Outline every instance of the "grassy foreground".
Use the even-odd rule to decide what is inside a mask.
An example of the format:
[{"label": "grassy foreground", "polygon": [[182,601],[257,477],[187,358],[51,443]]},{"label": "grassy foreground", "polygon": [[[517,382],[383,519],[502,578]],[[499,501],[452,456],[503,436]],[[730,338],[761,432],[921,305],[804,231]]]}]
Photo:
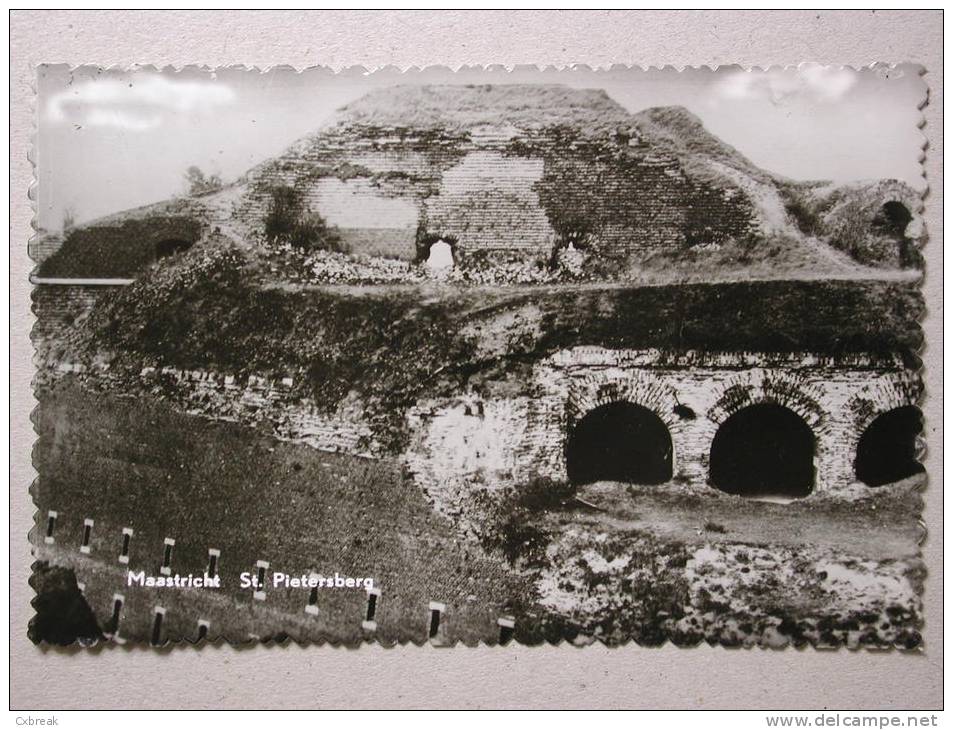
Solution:
[{"label": "grassy foreground", "polygon": [[[383,592],[378,611],[379,635],[384,642],[427,640],[430,600],[447,604],[447,617],[440,638],[472,642],[498,633],[496,619],[523,584],[494,561],[463,545],[394,463],[325,453],[301,445],[285,443],[243,427],[174,412],[161,403],[90,393],[67,383],[40,394],[36,466],[41,475],[35,491],[39,535],[43,535],[49,509],[59,512],[54,549],[39,548],[44,558],[74,566],[92,606],[103,621],[110,616],[113,592],[129,596],[130,622],[120,629],[127,638],[148,640],[152,606],[167,607],[167,626],[193,638],[200,618],[212,620],[212,633],[235,641],[286,634],[301,640],[359,641],[366,598],[363,589],[321,591],[319,618],[304,614],[308,589],[271,590],[265,602],[253,601],[251,591],[239,589],[239,573],[253,570],[257,560],[270,561],[273,570],[299,575],[310,572],[372,577]],[[172,567],[177,573],[201,572],[207,567],[209,547],[221,550],[221,591],[184,591],[124,587],[125,568],[118,563],[122,527],[134,528],[129,568],[159,575],[165,537],[176,539]],[[95,519],[89,557],[79,553],[85,517]]]}]

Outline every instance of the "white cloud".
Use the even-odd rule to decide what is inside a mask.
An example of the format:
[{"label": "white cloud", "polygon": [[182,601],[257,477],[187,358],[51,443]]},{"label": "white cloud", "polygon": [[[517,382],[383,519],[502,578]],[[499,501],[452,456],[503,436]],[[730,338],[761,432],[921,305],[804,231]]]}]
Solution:
[{"label": "white cloud", "polygon": [[79,83],[53,95],[46,104],[46,116],[49,121],[93,127],[112,127],[135,131],[142,131],[155,128],[177,115],[191,113],[207,113],[234,100],[234,91],[226,85],[214,82],[173,80],[162,76],[133,77],[127,79],[109,78]]},{"label": "white cloud", "polygon": [[796,69],[759,71],[738,71],[728,74],[715,87],[715,95],[724,100],[746,100],[765,99],[777,104],[795,96],[823,102],[834,102],[840,100],[856,83],[857,73],[850,69],[813,65],[803,65]]}]

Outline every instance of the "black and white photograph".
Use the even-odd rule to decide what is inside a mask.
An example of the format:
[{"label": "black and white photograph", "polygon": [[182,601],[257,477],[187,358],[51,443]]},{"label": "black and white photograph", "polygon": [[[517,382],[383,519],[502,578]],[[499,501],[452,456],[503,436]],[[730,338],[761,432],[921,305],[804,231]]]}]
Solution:
[{"label": "black and white photograph", "polygon": [[36,428],[31,622],[19,628],[35,643],[65,646],[286,643],[444,646],[573,644],[923,650],[923,433],[921,364],[924,260],[923,67],[910,63],[853,67],[807,63],[792,67],[431,67],[423,69],[37,66],[32,297]]}]

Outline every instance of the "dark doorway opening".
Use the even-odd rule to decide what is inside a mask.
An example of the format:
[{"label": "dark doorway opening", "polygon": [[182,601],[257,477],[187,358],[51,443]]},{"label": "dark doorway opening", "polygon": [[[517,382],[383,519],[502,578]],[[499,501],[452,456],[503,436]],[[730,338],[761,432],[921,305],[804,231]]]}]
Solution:
[{"label": "dark doorway opening", "polygon": [[156,245],[156,259],[162,259],[172,256],[187,250],[192,246],[191,242],[179,239],[168,239],[160,242]]},{"label": "dark doorway opening", "polygon": [[914,406],[904,406],[887,411],[876,418],[865,431],[859,442],[854,465],[857,479],[870,486],[881,486],[924,472],[924,467],[916,458],[916,438],[923,430],[921,410]]},{"label": "dark doorway opening", "polygon": [[912,219],[912,215],[907,207],[903,204],[897,201],[889,201],[883,205],[874,220],[874,226],[884,233],[900,239],[904,238],[907,227]]},{"label": "dark doorway opening", "polygon": [[719,428],[713,441],[710,454],[710,481],[715,487],[729,494],[745,496],[768,496],[794,498],[807,496],[813,489],[815,440],[812,430],[798,414],[778,404],[763,403],[746,407],[729,417]]},{"label": "dark doorway opening", "polygon": [[641,406],[626,402],[614,402],[596,408],[585,415],[573,428],[566,446],[567,473],[572,484],[586,484],[603,480],[643,484],[659,484],[672,479],[672,440],[666,425],[654,412]]},{"label": "dark doorway opening", "polygon": [[919,268],[922,264],[922,260],[915,242],[907,237],[906,232],[913,217],[910,211],[904,204],[897,201],[888,201],[879,210],[872,224],[873,231],[895,241],[897,246],[897,260],[901,268]]}]

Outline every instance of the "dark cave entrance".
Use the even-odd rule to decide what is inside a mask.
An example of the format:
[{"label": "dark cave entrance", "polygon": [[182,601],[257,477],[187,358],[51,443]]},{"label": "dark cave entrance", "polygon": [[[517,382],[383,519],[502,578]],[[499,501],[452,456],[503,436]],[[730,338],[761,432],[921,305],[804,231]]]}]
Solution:
[{"label": "dark cave entrance", "polygon": [[793,498],[807,496],[813,489],[815,441],[813,433],[808,425],[798,414],[783,406],[770,403],[762,403],[746,407],[729,417],[719,428],[712,443],[710,455],[710,483],[725,493],[744,496],[769,496]]},{"label": "dark cave entrance", "polygon": [[193,245],[192,242],[180,239],[166,239],[156,244],[156,259],[159,260],[170,257],[187,250]]},{"label": "dark cave entrance", "polygon": [[605,480],[642,484],[661,484],[672,478],[673,451],[671,436],[664,422],[652,411],[636,404],[619,401],[599,406],[585,415],[572,429],[566,448],[567,472],[571,483],[579,485]]},{"label": "dark cave entrance", "polygon": [[859,441],[854,466],[857,479],[871,487],[885,485],[923,472],[924,468],[916,457],[916,437],[923,431],[922,412],[915,406],[903,406],[888,411],[878,416],[867,428]]},{"label": "dark cave entrance", "polygon": [[902,203],[898,201],[888,201],[879,210],[872,223],[872,228],[874,232],[894,240],[897,246],[898,262],[901,268],[917,267],[920,263],[917,248],[914,241],[907,237],[906,231],[913,217],[909,209]]},{"label": "dark cave entrance", "polygon": [[882,232],[888,235],[901,239],[905,238],[906,229],[912,219],[912,215],[909,210],[904,204],[897,201],[889,201],[883,205],[874,220],[874,226]]}]

